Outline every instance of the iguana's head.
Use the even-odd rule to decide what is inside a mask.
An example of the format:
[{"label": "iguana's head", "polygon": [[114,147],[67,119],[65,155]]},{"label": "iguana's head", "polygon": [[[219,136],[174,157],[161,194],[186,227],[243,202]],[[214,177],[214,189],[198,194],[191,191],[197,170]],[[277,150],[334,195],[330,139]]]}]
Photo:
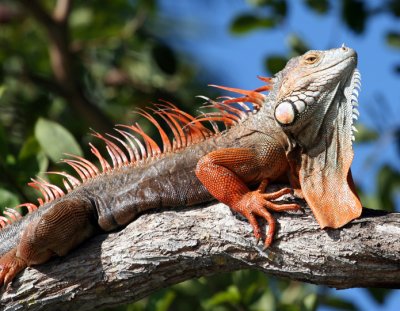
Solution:
[{"label": "iguana's head", "polygon": [[350,167],[353,157],[352,141],[354,140],[353,128],[353,119],[357,119],[358,113],[356,108],[358,93],[360,86],[360,75],[356,68],[357,62],[357,55],[355,51],[342,45],[341,48],[324,51],[310,51],[303,55],[290,60],[284,70],[276,76],[277,85],[274,109],[274,118],[286,134],[293,149],[302,150],[297,160],[300,165],[298,174],[304,197],[312,209],[321,227],[339,227],[360,215],[362,207],[354,188],[351,176]]}]

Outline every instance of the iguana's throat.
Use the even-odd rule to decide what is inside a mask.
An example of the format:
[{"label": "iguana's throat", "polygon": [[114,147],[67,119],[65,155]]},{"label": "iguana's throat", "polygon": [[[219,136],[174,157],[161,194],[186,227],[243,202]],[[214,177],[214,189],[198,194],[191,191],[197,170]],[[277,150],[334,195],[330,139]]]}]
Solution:
[{"label": "iguana's throat", "polygon": [[[356,69],[346,83],[335,88],[333,93],[323,100],[332,100],[329,105],[324,104],[327,108],[319,126],[315,128],[313,144],[302,146],[302,152],[299,179],[304,196],[321,227],[340,227],[360,215],[362,207],[354,188],[350,168],[351,163],[354,155],[352,147],[353,135],[353,118],[358,115],[356,108],[358,91],[360,84],[360,75]],[[301,144],[303,138],[301,134],[295,139]],[[303,132],[306,136],[307,131]]]}]

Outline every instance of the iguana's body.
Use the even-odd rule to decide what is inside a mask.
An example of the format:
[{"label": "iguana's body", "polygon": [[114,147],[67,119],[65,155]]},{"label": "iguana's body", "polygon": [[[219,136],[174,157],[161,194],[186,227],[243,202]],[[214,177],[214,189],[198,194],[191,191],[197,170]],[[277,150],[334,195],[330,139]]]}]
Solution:
[{"label": "iguana's body", "polygon": [[[302,57],[292,60],[284,70],[273,79],[273,87],[269,95],[265,96],[253,91],[246,93],[245,99],[261,106],[257,113],[249,113],[247,119],[223,132],[211,134],[196,120],[168,105],[164,105],[158,113],[176,132],[174,145],[161,134],[164,145],[164,153],[160,152],[151,140],[136,125],[130,128],[142,136],[149,156],[135,156],[139,161],[134,161],[136,149],[128,149],[129,158],[114,144],[118,139],[99,137],[106,141],[114,168],[109,167],[101,155],[97,155],[103,169],[102,173],[94,172],[93,165],[81,159],[69,162],[81,175],[83,182],[75,186],[72,176],[65,175],[74,189],[64,195],[58,195],[59,190],[42,182],[35,182],[34,186],[41,188],[46,200],[39,209],[0,231],[0,283],[7,283],[24,267],[44,262],[54,255],[65,255],[69,250],[100,230],[109,231],[128,224],[140,213],[152,208],[186,206],[208,201],[214,197],[244,215],[253,227],[256,238],[262,237],[255,216],[263,217],[270,223],[264,246],[271,244],[274,231],[274,221],[267,209],[278,211],[298,209],[296,204],[277,204],[270,201],[290,191],[286,189],[270,194],[264,194],[266,183],[282,179],[290,180],[292,186],[299,195],[303,195],[312,209],[321,227],[340,227],[360,215],[361,206],[353,188],[349,167],[352,159],[351,140],[351,130],[352,104],[350,100],[355,84],[351,79],[356,63],[356,56],[353,50],[344,47],[324,52],[311,52]],[[234,108],[227,108],[231,100],[221,102],[226,114],[221,116],[207,115],[206,120],[222,119],[225,123],[246,114]],[[319,72],[331,79],[332,85],[315,86],[313,80],[324,79]],[[177,124],[190,121],[184,132],[179,130]],[[343,128],[338,129],[336,120],[342,118]],[[312,93],[299,99],[306,90]],[[316,108],[326,112],[315,115]],[[349,88],[349,94],[344,94],[345,85]],[[126,138],[132,138],[124,132],[119,132]],[[303,109],[299,100],[308,108]],[[325,163],[320,162],[325,154]],[[317,87],[321,90],[309,90]]]}]

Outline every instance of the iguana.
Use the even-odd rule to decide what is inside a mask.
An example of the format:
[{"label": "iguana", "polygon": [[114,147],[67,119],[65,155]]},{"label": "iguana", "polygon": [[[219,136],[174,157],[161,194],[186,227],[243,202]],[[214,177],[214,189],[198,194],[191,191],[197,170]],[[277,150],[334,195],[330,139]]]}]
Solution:
[{"label": "iguana", "polygon": [[[44,263],[55,255],[62,256],[97,232],[114,230],[126,225],[144,211],[154,208],[189,206],[216,199],[224,203],[247,218],[258,241],[262,237],[257,217],[264,218],[268,224],[264,246],[268,247],[272,241],[275,229],[275,222],[269,211],[297,210],[299,206],[294,203],[277,204],[274,200],[291,191],[306,200],[321,228],[339,228],[361,215],[362,208],[353,183],[350,168],[352,160],[353,120],[358,117],[357,100],[361,76],[356,68],[358,54],[349,47],[343,47],[325,51],[310,51],[289,61],[284,69],[272,78],[259,77],[266,85],[251,91],[222,87],[223,89],[241,94],[239,98],[206,99],[210,106],[220,109],[220,113],[210,112],[196,118],[180,110],[170,103],[161,102],[149,110],[139,110],[138,113],[147,118],[158,129],[162,142],[162,148],[142,130],[138,124],[117,126],[115,135],[93,134],[105,143],[110,159],[106,159],[94,145],[90,144],[92,153],[97,157],[100,167],[81,157],[73,156],[63,161],[76,170],[78,178],[64,172],[52,172],[64,176],[65,190],[42,179],[32,179],[31,185],[43,193],[38,205],[31,203],[21,204],[31,212],[21,218],[18,212],[9,208],[0,219],[3,228],[0,232],[0,284],[7,284],[25,267]],[[270,193],[264,193],[269,182],[288,180],[292,189],[286,188]],[[169,139],[167,133],[160,124],[161,119],[173,135],[173,139]],[[222,121],[227,129],[220,130],[216,121]],[[209,129],[203,122],[211,122]]]}]

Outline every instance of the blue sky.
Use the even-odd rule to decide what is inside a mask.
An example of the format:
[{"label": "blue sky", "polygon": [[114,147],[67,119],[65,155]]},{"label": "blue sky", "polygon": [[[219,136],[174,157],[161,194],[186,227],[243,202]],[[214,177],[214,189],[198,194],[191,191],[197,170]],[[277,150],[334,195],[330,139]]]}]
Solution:
[{"label": "blue sky", "polygon": [[[343,43],[359,52],[359,66],[362,76],[362,91],[359,99],[360,105],[360,122],[370,127],[378,127],[386,133],[381,140],[371,145],[358,145],[355,149],[355,159],[353,163],[353,174],[358,185],[366,191],[373,191],[375,186],[375,174],[381,163],[388,163],[400,171],[400,166],[393,142],[392,133],[394,126],[400,124],[400,111],[399,107],[400,95],[400,76],[393,73],[393,65],[400,63],[400,51],[391,48],[385,44],[385,34],[387,30],[400,29],[400,22],[386,15],[378,16],[368,22],[365,34],[359,37],[343,26],[339,19],[339,1],[331,1],[333,7],[328,15],[320,16],[305,8],[303,1],[290,1],[290,9],[288,18],[283,26],[273,30],[261,30],[252,32],[242,36],[234,36],[229,33],[229,26],[234,17],[253,9],[241,0],[199,1],[177,0],[173,1],[163,0],[160,3],[164,21],[168,26],[164,35],[173,38],[172,43],[178,50],[187,52],[200,77],[212,72],[218,80],[205,82],[251,89],[260,85],[255,75],[266,75],[264,64],[265,55],[274,53],[287,55],[289,50],[287,41],[289,36],[294,34],[300,36],[312,49],[326,49],[339,46]],[[352,289],[334,292],[353,301],[363,310],[373,310],[398,311],[400,304],[400,291],[394,291],[384,307],[377,305],[363,289]],[[368,6],[373,7],[379,4],[381,0],[369,0]],[[328,308],[319,308],[324,311]]]}]

